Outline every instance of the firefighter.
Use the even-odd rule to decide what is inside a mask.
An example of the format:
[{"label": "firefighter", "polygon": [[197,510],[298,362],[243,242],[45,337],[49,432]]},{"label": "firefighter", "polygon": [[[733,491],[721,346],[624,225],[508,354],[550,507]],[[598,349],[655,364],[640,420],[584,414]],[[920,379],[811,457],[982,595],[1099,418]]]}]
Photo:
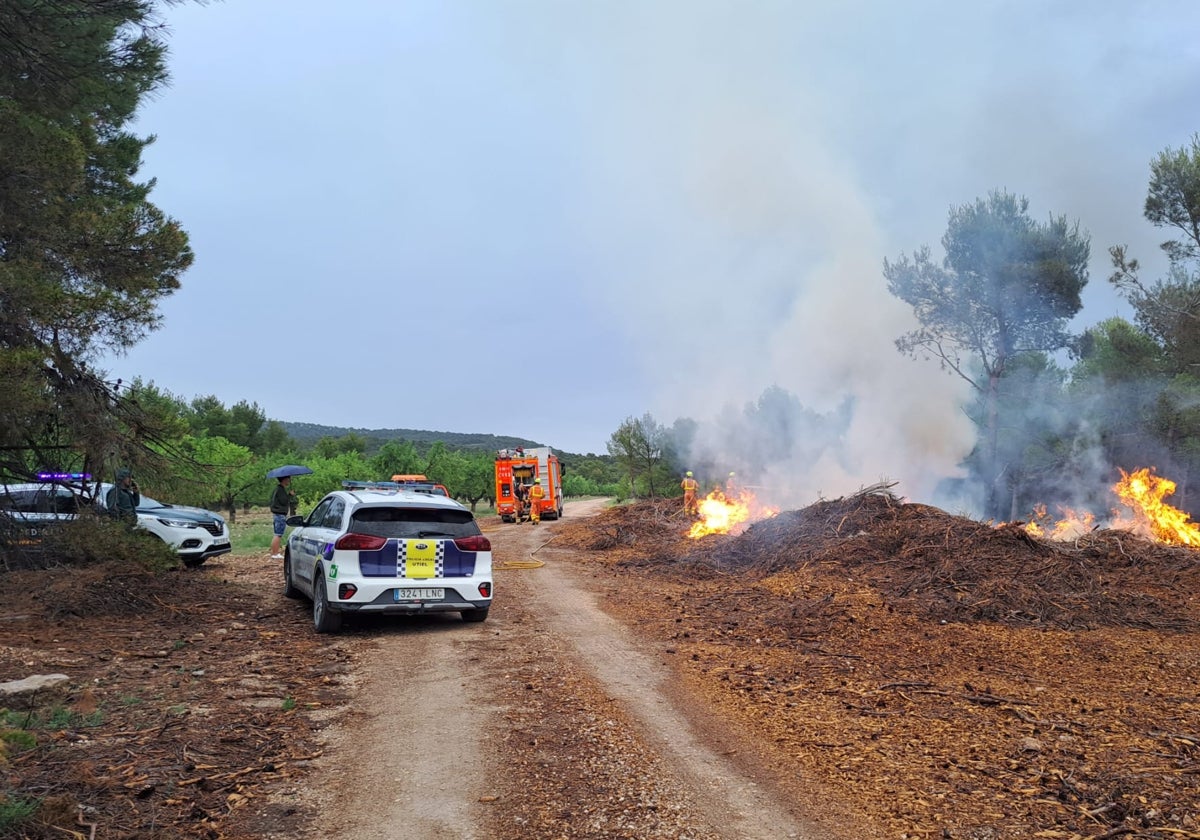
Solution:
[{"label": "firefighter", "polygon": [[535,478],[533,484],[529,489],[528,493],[530,518],[533,524],[539,524],[540,520],[540,503],[545,497],[545,492],[540,483],[540,479]]},{"label": "firefighter", "polygon": [[740,490],[735,473],[731,471],[728,475],[724,492],[727,499],[737,499],[740,495]]},{"label": "firefighter", "polygon": [[526,491],[524,486],[519,479],[514,481],[513,491],[516,509],[516,522],[519,524],[524,521],[526,512]]},{"label": "firefighter", "polygon": [[698,483],[693,476],[693,472],[689,470],[682,481],[681,486],[684,492],[683,504],[685,512],[689,514],[696,514],[698,510],[696,498],[696,491],[698,487]]}]

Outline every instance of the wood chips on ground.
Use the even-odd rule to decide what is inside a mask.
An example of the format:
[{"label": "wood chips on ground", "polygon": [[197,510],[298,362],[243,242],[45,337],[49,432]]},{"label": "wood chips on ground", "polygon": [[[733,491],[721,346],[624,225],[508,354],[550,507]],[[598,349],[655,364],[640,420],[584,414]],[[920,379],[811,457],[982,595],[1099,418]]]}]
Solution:
[{"label": "wood chips on ground", "polygon": [[[14,750],[0,764],[0,802],[13,790],[21,800],[43,800],[38,825],[24,827],[17,837],[161,840],[188,837],[216,840],[262,837],[267,829],[287,836],[307,818],[303,803],[288,804],[288,794],[318,752],[312,720],[322,710],[344,703],[348,656],[340,643],[313,635],[305,612],[275,598],[280,566],[262,559],[224,557],[197,571],[181,570],[155,576],[115,565],[4,574],[0,594],[0,674],[19,676],[60,672],[73,675],[69,693],[8,701],[8,715],[38,715],[44,724],[30,727],[40,738],[35,750]],[[236,585],[222,579],[222,570],[242,566]],[[78,675],[90,675],[89,683],[79,684]]]},{"label": "wood chips on ground", "polygon": [[[1018,526],[994,528],[874,491],[779,514],[738,535],[686,539],[690,521],[675,502],[640,502],[576,523],[568,519],[539,557],[555,557],[554,546],[582,549],[559,556],[586,565],[606,608],[642,631],[679,673],[681,687],[711,705],[710,726],[736,727],[762,746],[754,766],[768,768],[782,791],[821,788],[865,818],[881,837],[1013,840],[1020,838],[1200,838],[1200,617],[1198,553],[1152,544],[1123,532],[1099,531],[1067,544],[1034,539]],[[39,727],[37,747],[0,756],[0,789],[44,800],[43,823],[23,837],[234,840],[301,836],[311,820],[304,797],[323,714],[338,715],[353,690],[354,638],[314,635],[305,609],[279,595],[279,565],[262,557],[224,557],[199,569],[149,577],[115,566],[4,575],[0,589],[0,673],[7,678],[59,671],[73,675],[69,694],[33,699],[28,713],[57,709],[55,720]],[[541,653],[530,648],[513,663],[514,691],[538,696],[520,714],[547,726],[559,717],[579,728],[588,744],[603,701],[569,689],[576,677],[542,684]],[[617,751],[653,763],[601,738],[588,750],[564,740],[562,753],[536,756],[533,772]],[[619,797],[619,771],[627,762],[612,762],[606,790]],[[563,790],[543,804],[567,807],[575,792]],[[554,706],[565,691],[573,707]]]},{"label": "wood chips on ground", "polygon": [[1019,524],[996,528],[923,505],[903,503],[881,487],[852,496],[819,503],[756,523],[739,536],[685,537],[690,521],[676,500],[636,502],[566,527],[555,544],[594,551],[596,562],[614,573],[605,606],[659,637],[688,686],[714,703],[729,722],[754,734],[785,787],[789,775],[817,780],[865,816],[887,837],[1006,838],[1200,838],[1200,603],[1200,552],[1155,544],[1121,531],[1096,531],[1068,544],[1032,538]]}]

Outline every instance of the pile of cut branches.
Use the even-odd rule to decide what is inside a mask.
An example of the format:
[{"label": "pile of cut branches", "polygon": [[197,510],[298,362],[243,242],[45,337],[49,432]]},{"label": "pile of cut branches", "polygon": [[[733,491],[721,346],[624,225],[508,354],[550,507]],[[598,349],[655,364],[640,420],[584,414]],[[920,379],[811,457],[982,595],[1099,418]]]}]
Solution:
[{"label": "pile of cut branches", "polygon": [[840,567],[887,596],[904,601],[933,618],[950,621],[983,621],[1076,629],[1115,625],[1154,629],[1186,630],[1196,624],[1189,598],[1200,583],[1200,555],[1195,550],[1155,543],[1123,530],[1097,530],[1069,543],[1032,536],[1019,522],[996,526],[948,513],[932,506],[903,502],[882,485],[843,498],[826,500],[755,523],[739,536],[711,535],[695,541],[685,536],[691,520],[679,511],[677,500],[644,501],[606,511],[566,537],[577,547],[609,551],[619,562],[634,566],[677,566],[693,575],[702,571],[759,578],[816,564]]}]

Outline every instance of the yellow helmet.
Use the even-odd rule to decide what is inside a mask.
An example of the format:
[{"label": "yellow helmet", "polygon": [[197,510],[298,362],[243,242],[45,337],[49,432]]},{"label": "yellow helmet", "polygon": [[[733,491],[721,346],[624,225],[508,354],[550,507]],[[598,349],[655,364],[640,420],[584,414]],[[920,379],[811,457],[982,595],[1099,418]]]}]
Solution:
[{"label": "yellow helmet", "polygon": [[689,470],[689,471],[686,472],[686,476],[688,477],[692,477],[693,476],[693,472]]},{"label": "yellow helmet", "polygon": [[535,478],[533,483],[536,484],[540,484],[540,479]]}]

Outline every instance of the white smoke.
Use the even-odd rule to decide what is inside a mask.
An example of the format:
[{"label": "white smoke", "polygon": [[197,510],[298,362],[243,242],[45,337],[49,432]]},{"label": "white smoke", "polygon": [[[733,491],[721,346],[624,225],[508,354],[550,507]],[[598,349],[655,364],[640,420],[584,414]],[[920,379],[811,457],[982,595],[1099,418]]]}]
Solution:
[{"label": "white smoke", "polygon": [[[658,379],[658,397],[650,410],[665,425],[684,415],[702,424],[691,459],[738,469],[733,453],[758,449],[754,425],[736,421],[738,408],[774,384],[796,395],[803,407],[821,414],[848,405],[849,417],[837,440],[816,446],[805,440],[777,456],[755,480],[769,486],[778,503],[798,506],[886,480],[899,482],[898,493],[928,500],[940,479],[953,475],[975,441],[972,426],[960,409],[968,387],[928,361],[917,361],[899,354],[894,340],[917,325],[908,307],[888,293],[881,266],[891,247],[875,214],[876,200],[838,149],[810,91],[780,89],[782,74],[761,51],[744,51],[687,81],[687,94],[673,101],[652,94],[672,81],[670,56],[659,56],[668,75],[640,80],[630,114],[605,126],[603,151],[614,169],[597,171],[587,205],[606,209],[619,198],[628,230],[617,236],[594,237],[593,257],[613,277],[602,294],[619,311],[622,340],[637,343]],[[664,108],[662,112],[639,109],[638,103]],[[631,174],[629,160],[642,162]]]}]

